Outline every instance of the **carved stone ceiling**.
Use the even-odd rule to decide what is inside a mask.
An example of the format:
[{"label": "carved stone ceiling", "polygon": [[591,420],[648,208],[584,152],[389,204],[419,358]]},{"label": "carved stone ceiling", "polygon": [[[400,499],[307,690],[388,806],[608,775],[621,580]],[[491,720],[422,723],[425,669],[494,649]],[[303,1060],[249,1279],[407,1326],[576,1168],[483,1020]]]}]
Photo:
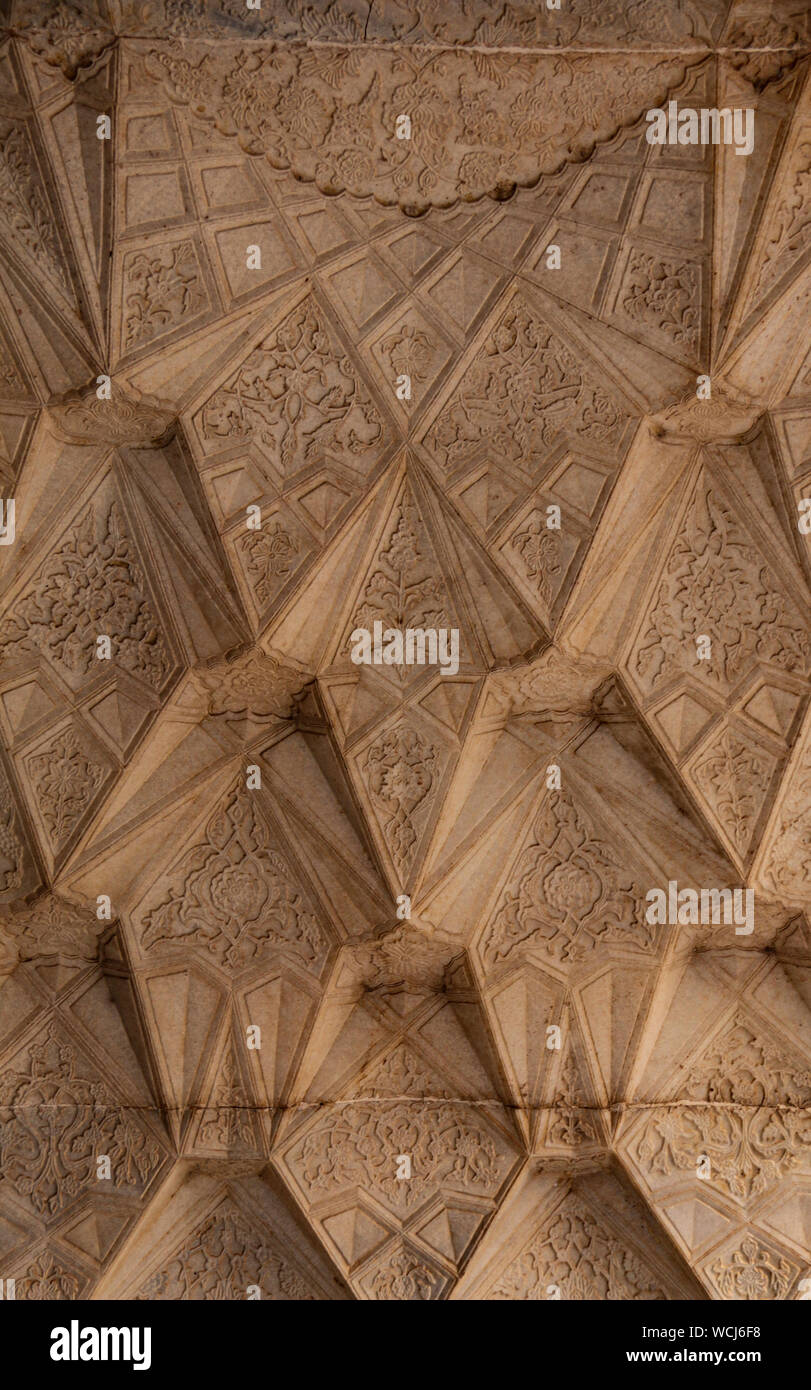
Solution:
[{"label": "carved stone ceiling", "polygon": [[[811,721],[808,710],[811,453],[811,103],[803,0],[563,0],[559,8],[497,0],[267,0],[254,12],[241,0],[12,0],[0,8],[0,483],[16,514],[0,545],[0,1273],[25,1297],[280,1299],[794,1299],[811,1262]],[[375,625],[458,630],[459,667],[353,664],[350,633]],[[755,146],[649,144],[647,110],[682,107],[754,111]],[[648,892],[753,889],[751,932],[721,921],[649,923]]]}]

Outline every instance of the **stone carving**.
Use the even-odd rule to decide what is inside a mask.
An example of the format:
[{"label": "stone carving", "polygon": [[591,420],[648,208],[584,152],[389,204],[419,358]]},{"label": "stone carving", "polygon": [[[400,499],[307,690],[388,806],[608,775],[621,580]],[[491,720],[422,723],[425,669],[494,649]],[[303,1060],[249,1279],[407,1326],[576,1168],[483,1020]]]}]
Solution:
[{"label": "stone carving", "polygon": [[562,570],[561,548],[558,532],[546,527],[546,515],[535,508],[510,540],[510,545],[520,556],[527,579],[547,603],[551,601],[559,582],[557,578]]},{"label": "stone carving", "polygon": [[0,122],[0,223],[4,234],[21,253],[30,257],[36,266],[66,294],[70,293],[54,228],[54,221],[39,174],[30,138],[24,124],[3,118]]},{"label": "stone carving", "polygon": [[245,361],[240,369],[208,400],[200,416],[200,431],[205,442],[251,440],[287,478],[315,460],[331,457],[365,472],[385,442],[382,420],[358,374],[326,323],[315,301],[310,296],[295,308]]},{"label": "stone carving", "polygon": [[47,893],[32,905],[12,914],[5,914],[0,920],[0,935],[12,940],[21,959],[32,959],[42,956],[59,955],[82,960],[95,960],[97,955],[98,936],[104,925],[89,908],[83,910],[56,894]]},{"label": "stone carving", "polygon": [[796,1268],[781,1256],[775,1256],[769,1251],[752,1235],[747,1235],[738,1248],[713,1262],[710,1271],[722,1296],[727,1299],[760,1301],[784,1298],[797,1272]]},{"label": "stone carving", "polygon": [[265,523],[261,531],[247,533],[241,544],[241,548],[250,582],[258,600],[262,605],[270,603],[297,565],[302,546],[301,541],[294,531],[286,529],[278,519]]},{"label": "stone carving", "polygon": [[290,955],[307,969],[319,972],[328,944],[306,893],[300,890],[286,856],[276,847],[253,794],[240,784],[221,804],[208,821],[201,837],[184,853],[170,875],[170,888],[160,904],[146,913],[141,939],[143,950],[195,946],[226,970],[236,970],[271,949]]},{"label": "stone carving", "polygon": [[388,730],[372,743],[366,755],[364,766],[366,780],[375,809],[380,817],[386,844],[400,873],[407,873],[415,856],[418,839],[415,815],[427,807],[435,794],[440,767],[438,749],[417,729],[400,724]]},{"label": "stone carving", "polygon": [[370,1282],[370,1289],[377,1301],[431,1301],[441,1284],[439,1274],[406,1247],[402,1246],[375,1272]]},{"label": "stone carving", "polygon": [[650,419],[649,427],[653,435],[681,442],[689,440],[703,443],[736,444],[753,429],[760,417],[760,411],[741,395],[721,386],[714,386],[710,399],[701,399],[693,392]]},{"label": "stone carving", "polygon": [[669,1106],[651,1111],[644,1124],[637,1150],[645,1170],[665,1174],[688,1170],[694,1173],[701,1154],[708,1156],[712,1168],[707,1181],[742,1203],[761,1193],[791,1170],[811,1141],[811,1073],[795,1065],[775,1045],[759,1037],[742,1016],[737,1016],[693,1065],[676,1098]]},{"label": "stone carving", "polygon": [[559,1085],[546,1138],[548,1144],[572,1148],[598,1142],[598,1135],[589,1117],[589,1112],[582,1089],[577,1065],[571,1050],[566,1057],[562,1066]]},{"label": "stone carving", "polygon": [[50,65],[61,69],[67,79],[73,79],[81,69],[91,66],[116,39],[113,31],[100,22],[98,15],[84,10],[70,0],[35,0],[35,4],[26,4],[22,31],[32,51]]},{"label": "stone carving", "polygon": [[43,1040],[29,1046],[27,1058],[5,1071],[0,1079],[0,1165],[3,1177],[40,1216],[55,1217],[87,1189],[96,1185],[97,1155],[109,1155],[112,1185],[117,1189],[142,1187],[158,1166],[161,1156],[158,1146],[135,1120],[135,1112],[122,1107],[103,1081],[89,1079],[71,1044],[50,1024]]},{"label": "stone carving", "polygon": [[531,664],[506,675],[496,675],[492,683],[510,704],[512,712],[519,715],[543,712],[565,715],[587,714],[592,710],[594,690],[610,673],[609,668],[594,661],[572,661],[556,646],[547,649]]},{"label": "stone carving", "polygon": [[105,444],[122,444],[134,447],[156,447],[166,442],[174,432],[175,418],[171,408],[157,400],[140,394],[113,381],[110,400],[97,397],[95,383],[85,391],[75,391],[49,402],[48,413],[52,430],[60,438],[70,443]]},{"label": "stone carving", "polygon": [[756,822],[770,784],[773,767],[771,761],[727,727],[695,765],[694,774],[696,782],[740,853],[745,853],[749,846]]},{"label": "stone carving", "polygon": [[673,346],[693,356],[699,348],[700,310],[700,271],[696,264],[685,259],[668,259],[640,250],[635,250],[629,260],[620,294],[622,308],[628,316],[650,326],[666,336]]},{"label": "stone carving", "polygon": [[[254,1281],[266,1297],[437,1301],[459,1297],[612,1299],[801,1297],[811,1094],[806,1008],[811,888],[810,653],[805,555],[811,362],[801,338],[809,246],[808,22],[797,0],[504,0],[180,0],[5,0],[0,25],[0,490],[0,1269],[23,1298],[246,1298]],[[710,889],[746,881],[756,892],[754,933],[647,925],[645,889],[674,879]],[[677,105],[757,108],[755,155],[646,144],[646,112]],[[380,627],[458,630],[461,669],[353,664],[350,632]],[[166,1192],[163,1108],[180,1163]],[[93,1159],[113,1148],[115,1181],[98,1183]],[[97,919],[95,893],[110,893],[116,923]],[[544,1028],[559,1018],[561,1051],[547,1052]],[[697,399],[695,373],[712,371],[711,399]],[[244,1027],[261,1023],[260,1053],[246,1049]],[[545,526],[549,502],[561,504],[562,531]],[[107,111],[112,139],[96,140],[96,116]],[[710,1181],[695,1178],[699,1153],[711,1157]],[[260,761],[263,787],[242,785]]]},{"label": "stone carving", "polygon": [[[373,632],[374,622],[381,622],[384,629],[437,629],[452,626],[452,612],[442,577],[424,524],[409,489],[405,487],[390,520],[385,539],[379,548],[350,624],[345,646],[349,647],[349,633],[358,627]],[[389,666],[388,670],[405,680],[409,673],[406,666]]]},{"label": "stone carving", "polygon": [[137,1301],[154,1300],[239,1300],[247,1298],[250,1286],[259,1286],[262,1298],[274,1301],[295,1300],[312,1300],[315,1296],[292,1265],[276,1251],[239,1210],[226,1204],[211,1215],[198,1227],[164,1269],[157,1272],[144,1283],[136,1296]]},{"label": "stone carving", "polygon": [[14,942],[10,940],[4,931],[2,921],[0,921],[0,983],[14,973],[19,962],[19,955]]},{"label": "stone carving", "polygon": [[772,838],[765,868],[765,876],[779,894],[785,894],[788,899],[807,902],[811,896],[811,758],[807,745],[795,770],[791,775],[786,794],[780,806],[779,818]]},{"label": "stone carving", "polygon": [[[331,1108],[317,1119],[291,1153],[293,1166],[311,1196],[326,1195],[350,1186],[371,1192],[394,1211],[403,1215],[433,1193],[446,1187],[492,1198],[502,1183],[508,1166],[506,1151],[477,1108],[442,1097],[442,1090],[405,1045],[400,1044],[361,1086],[361,1097]],[[411,1155],[411,1176],[406,1182],[396,1178],[398,1154]]]},{"label": "stone carving", "polygon": [[107,768],[95,762],[85,750],[73,726],[59,732],[42,751],[26,759],[26,768],[54,850],[59,850],[68,840],[92,804],[107,775]]},{"label": "stone carving", "polygon": [[233,1040],[228,1046],[211,1100],[203,1115],[198,1138],[199,1144],[205,1147],[225,1148],[232,1151],[254,1150],[256,1145],[252,1121],[250,1100],[242,1084]]},{"label": "stone carving", "polygon": [[82,1281],[58,1262],[50,1251],[45,1251],[36,1258],[23,1276],[16,1281],[19,1298],[38,1301],[63,1301],[78,1299],[82,1286]]},{"label": "stone carving", "polygon": [[451,399],[427,434],[426,444],[445,471],[477,460],[486,448],[488,455],[503,458],[531,473],[562,433],[609,451],[616,448],[629,418],[624,408],[582,361],[521,299],[515,299],[461,379]]},{"label": "stone carving", "polygon": [[733,21],[726,39],[730,51],[729,62],[740,74],[758,90],[779,79],[796,65],[807,51],[808,23],[801,10],[794,7],[789,0],[780,0],[771,13],[755,6],[748,14],[738,15],[733,13]]},{"label": "stone carving", "polygon": [[402,923],[384,935],[370,941],[353,945],[350,949],[357,975],[366,990],[384,993],[399,992],[431,995],[441,991],[446,967],[457,950],[451,942],[420,932],[418,922],[413,918],[407,923]]},{"label": "stone carving", "polygon": [[12,357],[6,344],[0,340],[0,396],[5,399],[14,399],[25,398],[28,394],[25,383]]},{"label": "stone carving", "polygon": [[[712,23],[724,15],[724,6],[712,0],[699,12],[688,0],[622,0],[607,6],[603,0],[572,0],[565,10],[553,12],[502,0],[479,0],[475,5],[426,7],[412,0],[399,0],[376,11],[370,27],[364,4],[349,0],[331,0],[327,3],[304,3],[300,0],[276,0],[272,8],[246,14],[241,0],[163,0],[160,11],[129,5],[127,33],[147,38],[159,33],[190,39],[231,39],[236,31],[254,38],[360,45],[366,36],[377,44],[412,45],[432,41],[446,45],[552,49],[556,47],[687,48],[702,52],[711,48]],[[753,62],[760,59],[759,47],[792,45],[801,29],[792,30],[783,14],[768,23],[757,16],[738,23],[732,32],[736,43],[754,47]],[[89,47],[92,37],[108,34],[95,13],[86,13],[66,0],[54,0],[57,14],[54,43],[83,40]],[[15,30],[25,35],[32,47],[48,24],[49,10],[44,1],[31,12],[24,0],[19,0],[20,11],[15,16]],[[735,54],[742,63],[747,54]]]},{"label": "stone carving", "polygon": [[190,238],[170,245],[131,252],[125,256],[123,264],[123,332],[124,350],[129,351],[140,348],[154,339],[190,322],[209,304],[195,243]]},{"label": "stone carving", "polygon": [[[684,77],[682,62],[617,54],[609,76],[588,56],[536,56],[505,53],[485,61],[459,50],[423,55],[417,50],[363,52],[362,48],[301,51],[291,47],[221,45],[197,58],[167,46],[149,51],[145,66],[174,102],[190,106],[196,117],[210,122],[252,155],[264,154],[275,168],[289,168],[297,178],[315,182],[323,193],[369,196],[413,214],[484,196],[505,198],[519,185],[532,185],[541,173],[553,173],[565,158],[579,159],[655,105]],[[395,123],[402,114],[412,119],[411,139],[398,139]]]},{"label": "stone carving", "polygon": [[293,716],[297,701],[309,679],[289,665],[259,648],[255,647],[230,661],[219,661],[199,673],[199,679],[207,694],[207,710],[210,715],[221,718],[233,727],[247,721],[261,723],[270,720],[287,719]]},{"label": "stone carving", "polygon": [[579,960],[597,945],[620,944],[650,953],[655,943],[655,930],[645,920],[644,895],[612,849],[599,838],[585,812],[575,806],[568,792],[554,792],[539,812],[534,825],[532,842],[521,852],[509,884],[483,938],[481,950],[486,964],[491,967],[505,960],[519,948],[537,950],[561,962]]},{"label": "stone carving", "polygon": [[389,364],[392,380],[404,374],[410,379],[412,396],[417,394],[417,388],[426,381],[435,358],[435,350],[427,335],[413,323],[406,323],[398,326],[396,330],[381,340],[380,349]]},{"label": "stone carving", "polygon": [[149,683],[156,691],[163,686],[172,662],[120,505],[115,501],[105,508],[88,505],[67,537],[41,566],[33,582],[0,623],[0,661],[19,651],[38,651],[68,677],[87,677],[96,670],[97,635],[110,636],[113,662]]},{"label": "stone carving", "polygon": [[[722,688],[738,681],[758,660],[767,661],[784,670],[805,674],[809,667],[809,636],[804,622],[791,599],[782,592],[769,564],[758,554],[730,508],[708,478],[702,475],[696,486],[681,533],[671,548],[647,624],[637,648],[632,668],[648,687],[657,687],[667,679],[683,671]],[[695,637],[708,634],[712,643],[711,660],[697,661]]]},{"label": "stone carving", "polygon": [[0,776],[0,892],[8,893],[22,884],[25,847],[18,833],[18,823],[17,812],[11,790],[4,777]]},{"label": "stone carving", "polygon": [[785,180],[786,190],[774,213],[770,226],[771,234],[763,253],[762,262],[752,295],[759,297],[767,293],[783,274],[796,265],[811,242],[811,139],[799,141],[792,154],[790,166]]},{"label": "stone carving", "polygon": [[531,1240],[523,1253],[512,1262],[490,1292],[489,1299],[496,1300],[546,1301],[552,1296],[567,1301],[631,1301],[666,1300],[667,1294],[638,1257],[610,1232],[578,1198],[569,1196]]}]

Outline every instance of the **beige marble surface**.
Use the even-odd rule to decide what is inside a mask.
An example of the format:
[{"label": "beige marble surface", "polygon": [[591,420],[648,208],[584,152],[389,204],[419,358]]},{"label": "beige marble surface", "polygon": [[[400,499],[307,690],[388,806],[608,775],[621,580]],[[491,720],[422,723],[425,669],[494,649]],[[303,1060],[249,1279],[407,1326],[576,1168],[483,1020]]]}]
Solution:
[{"label": "beige marble surface", "polygon": [[[810,85],[803,6],[717,0],[562,0],[560,8],[492,0],[279,2],[13,1],[0,6],[0,488],[15,504],[14,543],[0,545],[0,1267],[22,1298],[395,1299],[796,1299],[811,1271],[811,575]],[[374,627],[456,630],[459,668],[353,664],[351,632]],[[755,147],[648,143],[646,112],[669,107],[752,111]],[[749,923],[648,920],[649,891],[751,889]]]}]

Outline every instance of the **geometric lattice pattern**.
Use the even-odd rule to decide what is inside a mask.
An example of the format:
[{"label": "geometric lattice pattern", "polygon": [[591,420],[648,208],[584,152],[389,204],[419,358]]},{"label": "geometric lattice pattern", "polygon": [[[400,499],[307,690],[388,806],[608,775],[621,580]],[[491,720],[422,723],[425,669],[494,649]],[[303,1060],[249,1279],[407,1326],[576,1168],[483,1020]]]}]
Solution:
[{"label": "geometric lattice pattern", "polygon": [[[252,10],[242,0],[6,1],[0,8],[0,1024],[0,1277],[16,1279],[16,1298],[367,1300],[792,1300],[811,1274],[811,227],[811,100],[806,13],[790,0],[565,0],[559,8],[501,0],[284,0]],[[650,143],[649,110],[748,110],[755,143]],[[356,661],[356,631],[456,632],[456,662]]]}]

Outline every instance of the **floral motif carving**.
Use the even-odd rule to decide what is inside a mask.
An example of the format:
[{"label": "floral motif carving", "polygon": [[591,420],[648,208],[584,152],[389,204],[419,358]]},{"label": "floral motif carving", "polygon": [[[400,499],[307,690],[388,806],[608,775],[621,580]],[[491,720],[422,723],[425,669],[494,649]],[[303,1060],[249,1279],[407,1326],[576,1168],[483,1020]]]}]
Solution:
[{"label": "floral motif carving", "polygon": [[572,9],[578,20],[578,30],[572,40],[586,43],[605,42],[607,38],[624,45],[675,45],[708,40],[710,31],[708,25],[713,11],[710,5],[700,13],[686,0],[629,0],[613,0],[608,5],[602,0],[572,0]]},{"label": "floral motif carving", "polygon": [[486,448],[488,455],[502,458],[531,472],[563,432],[610,451],[618,446],[629,417],[616,398],[604,389],[576,355],[521,299],[515,299],[466,371],[449,402],[427,434],[425,442],[445,470],[478,460]]},{"label": "floral motif carving", "polygon": [[[696,485],[682,532],[671,548],[646,629],[637,647],[632,667],[649,687],[656,687],[679,672],[687,671],[719,686],[734,684],[760,660],[768,661],[782,669],[805,675],[809,666],[809,639],[806,626],[791,599],[781,591],[769,565],[757,552],[724,500],[705,476]],[[695,637],[708,634],[712,644],[711,660],[697,661]]]},{"label": "floral motif carving", "polygon": [[43,1216],[56,1216],[87,1188],[96,1182],[97,1155],[108,1154],[114,1188],[136,1187],[145,1183],[158,1166],[161,1156],[159,1147],[110,1094],[105,1083],[82,1076],[76,1052],[69,1042],[59,1036],[53,1023],[42,1041],[29,1047],[27,1061],[17,1070],[7,1069],[0,1081],[0,1167],[4,1179]]},{"label": "floral motif carving", "polygon": [[45,1301],[64,1301],[77,1299],[83,1283],[55,1259],[51,1251],[44,1251],[32,1264],[23,1276],[16,1281],[19,1297],[26,1300]]},{"label": "floral motif carving", "polygon": [[0,338],[0,396],[5,399],[24,399],[28,394],[25,384],[6,344]]},{"label": "floral motif carving", "polygon": [[361,1091],[373,1097],[396,1098],[400,1096],[438,1096],[444,1099],[452,1098],[447,1090],[404,1042],[400,1043],[387,1053],[383,1059],[366,1079]]},{"label": "floral motif carving", "polygon": [[[685,75],[684,63],[616,53],[610,76],[589,55],[557,56],[503,53],[497,59],[457,50],[421,53],[419,49],[374,52],[330,46],[329,52],[263,44],[245,50],[222,44],[197,58],[174,48],[152,49],[145,60],[149,74],[163,84],[171,100],[185,104],[252,155],[265,155],[274,168],[290,169],[297,178],[315,182],[323,193],[369,196],[413,214],[484,196],[507,198],[517,185],[532,185],[541,173],[555,171],[566,158],[581,158],[659,101]],[[403,114],[412,117],[411,139],[397,139],[396,121]]]},{"label": "floral motif carving", "polygon": [[438,1273],[403,1245],[396,1253],[377,1269],[369,1282],[369,1289],[377,1301],[430,1301],[441,1287],[442,1281]]},{"label": "floral motif carving", "polygon": [[699,399],[694,391],[649,420],[650,432],[656,437],[672,438],[678,441],[692,440],[705,443],[736,444],[757,424],[761,411],[738,392],[733,392],[723,386],[713,384],[711,399]]},{"label": "floral motif carving", "polygon": [[68,676],[88,676],[96,666],[96,637],[101,634],[111,637],[112,661],[160,690],[170,669],[171,661],[138,559],[118,503],[114,502],[103,512],[89,505],[66,540],[46,560],[26,592],[0,624],[0,660],[17,650],[38,651]]},{"label": "floral motif carving", "polygon": [[406,373],[413,381],[420,382],[425,380],[435,352],[426,334],[413,324],[408,323],[402,325],[380,342],[381,349],[387,356],[394,374]]},{"label": "floral motif carving", "polygon": [[442,989],[445,969],[454,953],[458,953],[458,947],[447,941],[421,933],[417,923],[412,919],[373,941],[359,943],[350,947],[354,969],[366,990],[378,990],[383,993],[402,992],[417,994],[436,994]]},{"label": "floral motif carving", "polygon": [[440,767],[440,752],[418,729],[400,724],[386,731],[369,747],[364,764],[365,776],[374,807],[380,817],[387,846],[400,873],[405,874],[410,869],[416,850],[418,838],[415,815],[429,804],[435,793]]},{"label": "floral motif carving", "polygon": [[206,403],[200,417],[200,431],[205,442],[250,440],[275,464],[285,478],[326,455],[365,472],[385,442],[382,420],[355,368],[333,335],[311,296],[298,305],[250,355],[240,368]]},{"label": "floral motif carving", "polygon": [[146,914],[141,940],[144,950],[192,945],[202,949],[224,969],[237,970],[271,948],[290,954],[306,968],[318,972],[326,954],[327,942],[307,895],[297,887],[288,859],[274,846],[270,832],[257,807],[257,799],[240,784],[209,819],[202,837],[184,854],[171,875],[171,886],[163,901]]},{"label": "floral motif carving", "polygon": [[598,1142],[598,1135],[589,1117],[589,1112],[582,1089],[577,1065],[574,1055],[570,1050],[562,1066],[558,1089],[547,1135],[547,1143],[570,1148]]},{"label": "floral motif carving", "polygon": [[783,274],[795,265],[811,244],[811,138],[799,142],[792,154],[789,170],[786,180],[787,188],[776,209],[771,225],[771,236],[765,247],[762,262],[753,292],[757,297],[767,293]]},{"label": "floral motif carving", "polygon": [[[811,1068],[801,1021],[811,898],[811,660],[802,565],[811,361],[797,336],[809,256],[809,139],[800,0],[567,0],[554,12],[541,0],[267,0],[254,12],[241,0],[6,0],[0,30],[0,493],[17,504],[0,537],[0,726],[0,1040],[15,1099],[0,1089],[0,1206],[12,1221],[1,1265],[22,1298],[240,1299],[257,1283],[264,1298],[469,1299],[797,1298],[803,1273],[796,1226],[811,1172]],[[684,935],[645,922],[649,867],[682,883],[738,882],[719,869],[723,846],[757,891],[755,936],[707,928]],[[676,102],[757,105],[756,156],[648,147],[644,113]],[[351,662],[353,627],[460,631],[460,672]],[[166,1082],[180,1187],[165,1205],[169,1144],[132,1050],[128,968],[144,1004],[145,1048]],[[123,1117],[156,1152],[127,1183],[128,1134],[115,1181],[99,1184],[93,1161]],[[138,1207],[145,1211],[134,1262],[117,1254]],[[553,273],[544,246],[560,232],[577,245]],[[684,395],[695,372],[714,367],[711,400]],[[95,886],[110,892],[121,926],[97,920]],[[620,1158],[660,1219],[659,1232],[619,1170]],[[564,794],[542,786],[548,759],[562,763]],[[547,1020],[562,1021],[562,1052],[544,1053]],[[54,1021],[55,1061],[29,1056]],[[95,140],[96,112],[113,111],[112,142]],[[262,1053],[246,1051],[243,1027],[261,1021]],[[262,269],[245,273],[246,242],[262,242]],[[547,501],[565,503],[562,532],[546,527]],[[696,1149],[711,1155],[711,1182],[695,1181]],[[97,400],[95,371],[113,372],[111,400]],[[394,923],[399,889],[411,895],[410,920]],[[695,637],[708,633],[712,661],[696,662]],[[261,530],[243,524],[250,501],[261,502]],[[258,760],[263,788],[240,787]]]},{"label": "floral motif carving", "polygon": [[533,1238],[522,1254],[511,1263],[488,1295],[491,1300],[543,1301],[555,1296],[566,1301],[627,1301],[666,1300],[667,1294],[638,1257],[604,1227],[579,1199],[569,1196]]},{"label": "floral motif carving", "polygon": [[702,1153],[711,1161],[708,1181],[742,1202],[761,1193],[795,1167],[811,1142],[811,1073],[793,1064],[776,1046],[758,1037],[743,1017],[736,1017],[691,1069],[672,1104],[652,1111],[645,1121],[637,1149],[646,1170],[664,1174],[688,1170],[693,1172]]},{"label": "floral motif carving", "polygon": [[69,285],[64,270],[58,241],[54,232],[54,220],[43,189],[29,135],[23,125],[9,120],[0,120],[0,209],[3,232],[24,253],[64,292],[70,295]]},{"label": "floral motif carving", "polygon": [[697,264],[684,259],[668,259],[637,249],[630,257],[620,294],[623,309],[628,316],[652,327],[666,336],[673,345],[693,355],[699,348],[701,291],[700,270]]},{"label": "floral motif carving", "polygon": [[[379,44],[411,45],[425,43],[462,46],[542,48],[614,46],[661,49],[673,46],[703,50],[712,40],[712,21],[724,13],[724,5],[712,0],[700,12],[686,0],[571,0],[561,12],[528,6],[517,0],[476,0],[475,4],[446,7],[399,0],[376,11],[370,28],[365,0],[325,0],[310,4],[300,0],[274,0],[273,8],[256,11],[247,18],[242,0],[165,0],[159,12],[133,5],[127,7],[128,33],[146,37],[155,34],[157,20],[161,32],[188,39],[232,39],[235,32],[245,32],[256,38],[305,42],[319,40],[341,45],[361,43],[366,36]],[[105,31],[95,13],[86,14],[65,0],[55,0],[65,29],[83,36]],[[775,29],[756,26],[751,19],[744,32],[749,44],[791,42],[784,25]],[[18,0],[23,12],[15,27],[25,34],[46,27],[48,9],[37,8],[30,19],[26,0]]]},{"label": "floral motif carving", "polygon": [[516,948],[537,949],[562,962],[579,960],[599,944],[624,944],[649,953],[655,944],[655,930],[645,920],[643,894],[631,875],[622,866],[614,851],[598,837],[585,813],[576,808],[568,794],[555,791],[536,817],[532,842],[521,853],[512,878],[482,940],[482,955],[490,967],[508,958]]},{"label": "floral motif carving", "polygon": [[204,1112],[197,1141],[204,1147],[224,1148],[234,1152],[256,1149],[256,1143],[250,1101],[242,1082],[234,1044],[232,1040],[225,1053],[221,1070],[209,1105]]},{"label": "floral motif carving", "polygon": [[811,894],[811,750],[807,744],[795,769],[791,774],[788,787],[780,808],[779,817],[768,854],[764,875],[779,894],[783,894],[789,899],[800,899],[805,905]]},{"label": "floral motif carving", "polygon": [[274,520],[264,524],[261,531],[248,533],[244,538],[241,546],[249,579],[257,599],[263,605],[271,602],[283,585],[290,573],[295,570],[302,547],[301,541],[294,531],[286,529],[279,520]]},{"label": "floral motif carving", "polygon": [[21,959],[31,959],[42,956],[59,955],[85,960],[95,960],[97,953],[98,935],[103,926],[90,909],[81,910],[57,894],[48,893],[31,906],[13,914],[4,915],[0,923],[0,934],[12,938]]},{"label": "floral motif carving", "polygon": [[98,21],[98,15],[84,10],[69,0],[40,0],[32,5],[26,4],[23,32],[32,51],[43,58],[49,65],[59,67],[68,79],[73,79],[81,68],[91,66],[102,53],[115,42],[115,33]]},{"label": "floral motif carving", "polygon": [[752,1235],[747,1235],[737,1249],[714,1262],[709,1269],[722,1296],[727,1299],[750,1301],[776,1300],[784,1298],[797,1272],[796,1268],[780,1255],[776,1257]]},{"label": "floral motif carving", "polygon": [[557,647],[551,647],[529,665],[507,675],[500,676],[492,683],[510,704],[514,713],[523,714],[545,711],[568,715],[587,714],[592,710],[595,689],[610,673],[610,668],[599,663],[582,661],[574,662]]},{"label": "floral motif carving", "polygon": [[113,383],[110,399],[99,399],[94,386],[85,391],[74,391],[51,401],[48,408],[51,426],[57,436],[71,443],[125,444],[134,447],[155,447],[166,442],[174,430],[175,418],[171,409],[160,402]]},{"label": "floral motif carving", "polygon": [[8,893],[22,884],[25,847],[18,833],[17,811],[10,788],[4,777],[0,773],[0,892]]},{"label": "floral motif carving", "polygon": [[259,1286],[263,1298],[275,1301],[296,1300],[311,1301],[315,1296],[298,1273],[259,1233],[237,1208],[224,1207],[212,1214],[198,1228],[163,1270],[157,1272],[144,1283],[136,1296],[137,1301],[158,1300],[224,1301],[246,1299],[250,1286]]},{"label": "floral motif carving", "polygon": [[736,17],[725,39],[731,65],[758,90],[779,79],[796,65],[807,51],[808,27],[801,8],[794,7],[790,0],[779,0],[771,13],[756,6],[753,12]]},{"label": "floral motif carving", "polygon": [[397,378],[404,374],[409,379],[410,393],[405,402],[407,408],[413,408],[419,396],[419,388],[426,382],[438,354],[427,334],[412,321],[400,324],[380,342],[380,351],[388,366],[393,386],[397,382]]},{"label": "floral motif carving", "polygon": [[774,763],[728,728],[724,729],[721,735],[695,765],[693,773],[696,782],[740,853],[745,853],[749,846],[757,818],[769,788]]},{"label": "floral motif carving", "polygon": [[559,536],[555,530],[547,528],[545,515],[535,508],[519,529],[511,538],[510,545],[520,555],[527,579],[547,603],[551,601],[559,582],[557,578],[563,569]]},{"label": "floral motif carving", "polygon": [[200,679],[208,694],[208,712],[232,725],[238,725],[244,721],[261,722],[271,719],[287,719],[293,716],[297,699],[307,685],[308,677],[272,655],[255,647],[231,661],[220,661],[200,673]]},{"label": "floral motif carving", "polygon": [[[410,491],[406,487],[400,497],[389,525],[386,541],[379,549],[350,625],[350,631],[360,627],[372,632],[374,622],[381,622],[384,629],[438,629],[452,625],[451,608],[428,535]],[[404,680],[409,675],[407,666],[387,668]]]},{"label": "floral motif carving", "polygon": [[125,351],[134,350],[182,325],[187,325],[208,306],[209,301],[195,244],[190,238],[171,245],[132,252],[123,259],[123,334]]},{"label": "floral motif carving", "polygon": [[26,768],[53,846],[57,851],[67,841],[91,805],[107,774],[107,768],[93,761],[82,745],[73,726],[59,732],[44,750],[26,759]]},{"label": "floral motif carving", "polygon": [[[405,1213],[431,1194],[446,1187],[493,1198],[509,1167],[508,1153],[472,1107],[437,1095],[437,1084],[404,1045],[400,1045],[362,1087],[362,1096],[335,1107],[316,1120],[305,1137],[292,1149],[291,1160],[310,1195],[356,1186],[373,1193],[397,1212]],[[398,1154],[411,1155],[411,1176],[406,1182],[396,1178]]]}]

